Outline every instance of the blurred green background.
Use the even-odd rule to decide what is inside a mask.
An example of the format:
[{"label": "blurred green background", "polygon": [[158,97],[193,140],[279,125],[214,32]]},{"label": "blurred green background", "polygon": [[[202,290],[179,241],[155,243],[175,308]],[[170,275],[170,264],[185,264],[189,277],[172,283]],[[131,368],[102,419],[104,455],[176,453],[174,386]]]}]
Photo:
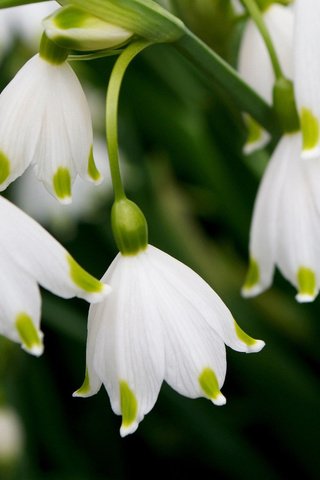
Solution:
[{"label": "blurred green background", "polygon": [[[12,406],[21,418],[24,432],[24,452],[14,465],[0,465],[0,480],[87,480],[149,478],[285,479],[294,477],[319,479],[320,390],[319,385],[319,299],[309,305],[298,305],[294,298],[294,289],[277,273],[272,289],[255,299],[245,301],[239,294],[246,270],[248,235],[253,204],[260,177],[271,150],[244,158],[241,151],[245,136],[241,115],[221,92],[216,89],[169,45],[151,47],[137,58],[129,68],[122,88],[119,121],[121,150],[126,164],[126,181],[130,197],[140,205],[149,222],[150,242],[184,262],[205,278],[227,304],[244,330],[254,337],[265,340],[266,346],[262,353],[247,355],[228,350],[228,374],[222,391],[227,398],[226,407],[216,407],[204,399],[192,400],[182,397],[164,384],[154,410],[146,417],[135,434],[124,439],[119,436],[120,418],[113,414],[104,388],[90,399],[74,399],[70,394],[82,384],[85,365],[86,320],[88,305],[80,300],[62,300],[44,291],[42,325],[45,336],[45,354],[39,359],[29,356],[16,345],[0,339],[0,383],[2,403]],[[117,252],[111,235],[110,218],[111,194],[99,202],[90,218],[80,219],[74,230],[58,228],[48,220],[45,224],[87,270],[100,278]],[[233,18],[228,0],[175,0],[176,11],[193,30],[234,65],[242,24]],[[87,91],[91,89],[103,105],[107,82],[115,58],[73,64]],[[3,54],[1,62],[1,89],[31,54],[30,47],[17,36]],[[14,201],[19,186],[13,184],[5,194]],[[95,130],[104,134],[101,118],[95,121]]]}]

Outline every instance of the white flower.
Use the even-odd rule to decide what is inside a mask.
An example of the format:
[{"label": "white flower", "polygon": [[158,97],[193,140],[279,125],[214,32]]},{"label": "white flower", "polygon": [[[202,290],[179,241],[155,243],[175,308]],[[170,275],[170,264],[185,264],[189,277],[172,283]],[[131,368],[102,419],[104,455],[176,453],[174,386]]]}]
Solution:
[{"label": "white flower", "polygon": [[21,455],[23,451],[24,435],[22,424],[20,418],[14,410],[10,408],[1,406],[0,409],[0,464],[10,464],[16,461]]},{"label": "white flower", "polygon": [[122,414],[122,424],[120,432],[122,436],[134,432],[143,418],[154,406],[163,380],[181,394],[193,398],[204,396],[217,405],[223,405],[226,401],[220,390],[225,378],[226,368],[225,344],[238,351],[247,352],[257,352],[264,346],[264,342],[253,339],[244,333],[235,322],[230,312],[215,292],[193,270],[149,244],[146,249],[135,255],[123,255],[119,253],[103,277],[113,288],[107,300],[90,308],[89,316],[87,350],[87,373],[84,385],[73,395],[86,397],[95,394],[103,382],[109,395],[113,411],[117,414]]},{"label": "white flower", "polygon": [[[255,24],[252,20],[248,20],[242,39],[240,49],[239,56],[238,69],[240,74],[249,85],[268,103],[272,106],[272,97],[273,87],[275,79],[269,55],[263,39]],[[286,7],[276,4],[272,4],[265,12],[263,17],[275,47],[283,71],[287,78],[293,79],[293,57],[292,53],[293,47],[294,16],[291,8]],[[246,114],[245,118],[249,132],[247,142],[244,148],[244,153],[249,154],[253,151],[266,145],[270,138],[269,134],[254,120]]]},{"label": "white flower", "polygon": [[100,301],[107,294],[110,289],[83,270],[60,244],[32,219],[4,198],[0,196],[0,215],[1,221],[0,244],[0,284],[1,290],[0,313],[0,333],[12,340],[21,344],[24,349],[35,355],[39,355],[43,352],[42,334],[39,328],[40,318],[41,299],[38,284],[57,295],[66,298],[77,296],[92,302]]},{"label": "white flower", "polygon": [[296,298],[299,302],[310,302],[318,295],[320,280],[320,207],[319,185],[320,177],[319,162],[320,150],[319,141],[320,99],[317,81],[320,73],[320,61],[316,46],[319,37],[318,26],[320,18],[320,3],[312,0],[303,1],[297,0],[294,5],[295,23],[295,37],[293,61],[295,94],[299,111],[302,131],[284,134],[274,153],[262,180],[255,204],[250,236],[250,265],[245,284],[242,290],[243,295],[248,297],[256,295],[268,288],[272,282],[275,265],[282,273],[298,290]]},{"label": "white flower", "polygon": [[256,295],[268,288],[272,282],[275,265],[279,268],[282,274],[298,289],[297,300],[301,302],[311,301],[318,295],[320,278],[320,214],[319,181],[319,168],[316,160],[310,160],[307,165],[300,159],[302,142],[301,132],[289,135],[284,135],[277,147],[263,177],[255,203],[250,236],[250,266],[246,282],[242,291],[243,295],[248,297]]},{"label": "white flower", "polygon": [[101,176],[94,163],[92,152],[92,128],[89,108],[82,88],[74,72],[66,62],[58,63],[51,62],[39,55],[36,55],[26,63],[0,95],[0,190],[5,189],[8,185],[25,171],[29,164],[34,165],[35,174],[45,185],[47,189],[63,203],[71,203],[71,186],[77,173],[87,180],[101,182]]},{"label": "white flower", "polygon": [[56,11],[42,22],[47,36],[53,41],[57,41],[60,46],[65,46],[73,49],[86,51],[120,47],[128,41],[134,34],[118,26],[106,22],[72,5],[68,5]]},{"label": "white flower", "polygon": [[303,147],[302,158],[314,158],[320,156],[320,90],[319,86],[320,70],[320,57],[319,53],[320,31],[319,27],[320,21],[320,2],[317,0],[296,0],[295,5],[295,43],[294,47],[295,87],[296,99],[300,116],[303,138]]}]

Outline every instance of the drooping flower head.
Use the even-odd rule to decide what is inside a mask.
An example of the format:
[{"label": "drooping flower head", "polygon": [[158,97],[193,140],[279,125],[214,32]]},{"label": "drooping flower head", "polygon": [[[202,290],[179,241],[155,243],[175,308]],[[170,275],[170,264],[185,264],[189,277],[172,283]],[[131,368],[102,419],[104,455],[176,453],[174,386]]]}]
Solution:
[{"label": "drooping flower head", "polygon": [[71,186],[77,172],[86,180],[99,181],[100,175],[95,166],[92,154],[92,128],[89,108],[82,88],[74,72],[66,62],[66,51],[59,49],[61,56],[50,54],[55,50],[44,37],[40,53],[27,62],[0,95],[0,190],[4,189],[14,180],[24,172],[28,165],[32,164],[38,179],[42,181],[50,192],[63,203],[69,203],[71,199]]},{"label": "drooping flower head", "polygon": [[[283,102],[282,109],[288,123],[283,125],[284,135],[275,150],[262,180],[255,203],[250,235],[250,266],[242,292],[244,296],[250,297],[260,293],[270,286],[276,265],[289,281],[296,287],[298,292],[296,298],[300,302],[310,302],[317,296],[319,291],[320,265],[320,224],[319,179],[320,175],[318,142],[319,126],[317,99],[317,77],[309,75],[310,68],[314,76],[320,68],[320,62],[318,56],[312,46],[316,44],[317,27],[320,16],[320,4],[312,1],[302,2],[298,0],[295,4],[294,14],[295,22],[294,63],[294,91],[286,98],[274,96],[275,101]],[[297,99],[298,114],[294,105]]]},{"label": "drooping flower head", "polygon": [[225,344],[238,351],[245,352],[257,352],[264,346],[264,342],[253,339],[242,331],[223,302],[207,283],[192,270],[177,260],[158,249],[146,243],[146,224],[141,211],[128,199],[116,203],[113,212],[113,222],[115,237],[121,251],[110,266],[103,278],[113,289],[108,299],[89,309],[87,351],[87,371],[85,383],[74,395],[86,397],[97,393],[103,383],[108,393],[113,411],[122,417],[121,435],[124,436],[135,431],[146,413],[152,409],[157,399],[163,379],[178,392],[190,398],[205,397],[217,405],[223,405],[226,400],[220,390],[224,382],[226,371],[226,359]]},{"label": "drooping flower head", "polygon": [[319,207],[316,203],[312,183],[319,178],[319,167],[316,160],[311,160],[308,166],[301,160],[302,136],[299,132],[292,135],[285,135],[280,141],[264,174],[255,203],[250,236],[250,266],[246,282],[242,290],[243,295],[248,297],[256,295],[268,288],[272,282],[274,271],[276,264],[281,272],[298,289],[297,300],[301,302],[311,301],[318,295],[320,278],[320,214]]},{"label": "drooping flower head", "polygon": [[1,221],[0,244],[0,284],[2,292],[0,306],[0,333],[13,341],[21,343],[23,348],[34,355],[39,355],[43,352],[42,335],[40,329],[40,321],[41,299],[38,284],[55,294],[65,298],[77,296],[91,302],[98,302],[109,292],[110,288],[100,282],[83,270],[63,247],[36,222],[4,198],[0,196],[0,215]]}]

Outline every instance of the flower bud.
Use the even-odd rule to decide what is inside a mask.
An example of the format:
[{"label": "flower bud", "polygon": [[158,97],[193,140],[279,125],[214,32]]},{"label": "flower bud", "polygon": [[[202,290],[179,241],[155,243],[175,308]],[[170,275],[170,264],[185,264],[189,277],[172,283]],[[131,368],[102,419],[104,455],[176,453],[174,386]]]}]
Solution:
[{"label": "flower bud", "polygon": [[118,47],[126,42],[133,34],[125,29],[102,20],[85,11],[73,6],[66,6],[56,11],[43,21],[46,34],[51,40],[62,47],[81,51],[96,50]]},{"label": "flower bud", "polygon": [[[146,0],[72,0],[72,5],[97,17],[100,19],[123,28],[153,43],[174,42],[185,34],[186,30],[185,26],[180,20],[154,1]],[[70,0],[60,0],[60,3],[65,4]]]}]

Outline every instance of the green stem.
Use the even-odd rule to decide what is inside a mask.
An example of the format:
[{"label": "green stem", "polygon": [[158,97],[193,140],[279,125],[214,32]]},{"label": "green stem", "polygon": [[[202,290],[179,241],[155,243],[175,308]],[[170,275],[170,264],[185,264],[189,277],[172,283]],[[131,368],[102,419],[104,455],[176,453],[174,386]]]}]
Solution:
[{"label": "green stem", "polygon": [[188,29],[186,34],[172,44],[180,53],[191,61],[204,75],[206,80],[219,86],[222,92],[226,94],[228,98],[232,100],[239,109],[248,113],[254,118],[267,130],[272,133],[276,133],[275,118],[272,108],[244,82],[234,68],[233,68]]},{"label": "green stem", "polygon": [[257,27],[260,32],[265,44],[269,54],[273,69],[274,73],[276,79],[284,78],[284,76],[274,45],[268,30],[265,24],[261,11],[254,0],[241,0],[244,5],[248,11],[252,19],[255,23]]},{"label": "green stem", "polygon": [[121,177],[119,162],[118,143],[118,124],[117,120],[118,116],[118,105],[120,89],[125,71],[130,63],[136,55],[151,44],[151,43],[144,40],[140,40],[129,45],[118,58],[113,68],[108,86],[106,101],[106,133],[110,168],[115,200],[117,201],[126,198]]}]

